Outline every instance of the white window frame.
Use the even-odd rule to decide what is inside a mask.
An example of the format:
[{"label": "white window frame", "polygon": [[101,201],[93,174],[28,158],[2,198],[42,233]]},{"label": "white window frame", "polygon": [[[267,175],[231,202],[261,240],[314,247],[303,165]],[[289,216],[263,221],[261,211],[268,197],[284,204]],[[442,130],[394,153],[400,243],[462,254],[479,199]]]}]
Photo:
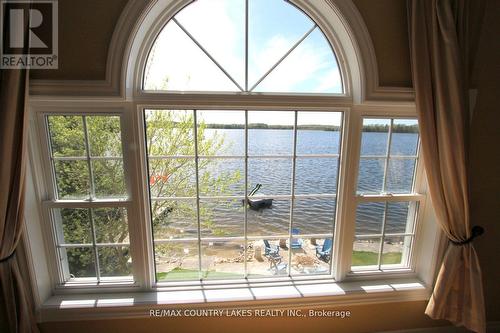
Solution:
[{"label": "white window frame", "polygon": [[[170,109],[166,99],[162,104],[148,105],[138,105],[134,108],[122,108],[118,111],[104,107],[100,109],[92,108],[92,112],[86,112],[90,108],[70,106],[46,107],[32,109],[37,119],[39,138],[36,142],[41,147],[35,147],[43,157],[41,165],[45,171],[42,177],[47,184],[45,198],[42,202],[45,224],[51,226],[50,209],[64,207],[82,207],[87,208],[115,206],[125,207],[129,213],[130,245],[134,260],[134,286],[141,288],[155,288],[175,284],[168,282],[155,283],[152,249],[152,241],[151,218],[149,210],[148,174],[146,164],[146,150],[144,138],[143,113],[145,109],[155,108]],[[45,118],[48,114],[79,114],[120,115],[122,120],[122,138],[124,146],[124,166],[129,198],[125,200],[104,200],[90,201],[60,200],[56,199],[56,191],[52,173]],[[352,251],[352,242],[354,238],[356,206],[359,202],[382,201],[419,201],[419,214],[417,214],[414,245],[419,243],[419,229],[424,215],[426,198],[422,163],[417,163],[414,182],[415,194],[385,194],[364,196],[356,193],[362,123],[363,117],[396,118],[414,118],[413,109],[397,107],[393,111],[361,112],[355,108],[337,108],[327,107],[319,108],[308,106],[299,112],[330,111],[344,112],[343,131],[340,153],[340,161],[339,178],[337,190],[336,229],[334,233],[334,243],[331,278],[337,281],[347,281],[363,277],[387,276],[414,277],[416,272],[416,261],[413,257],[408,267],[398,269],[369,271],[351,271],[350,262]],[[53,280],[54,285],[63,292],[65,288],[98,288],[113,287],[111,283],[96,283],[64,282],[60,277]],[[294,276],[294,280],[311,279],[315,276]],[[52,229],[49,240],[54,243],[56,236]],[[183,284],[198,284],[200,281],[190,281]],[[290,278],[276,277],[272,280],[285,280]],[[140,168],[131,168],[130,165],[136,165],[140,164]],[[61,271],[57,267],[50,269],[56,272]],[[218,281],[206,281],[212,285]],[[207,104],[204,110],[211,107]],[[286,111],[292,109],[292,104]],[[130,133],[130,127],[135,129]],[[140,254],[138,260],[136,253]],[[233,104],[231,110],[235,110]],[[268,238],[280,238],[274,236]]]},{"label": "white window frame", "polygon": [[[342,149],[341,144],[343,129],[343,123],[341,119],[339,142],[339,152],[331,154],[296,154],[298,127],[298,113],[304,114],[311,111],[286,110],[282,112],[294,114],[292,150],[292,155],[248,155],[248,113],[255,110],[227,110],[228,112],[235,111],[244,113],[245,123],[243,128],[245,140],[244,155],[235,155],[225,156],[221,155],[209,156],[197,154],[197,145],[195,144],[195,155],[183,155],[155,156],[151,159],[191,158],[195,160],[195,167],[198,174],[199,170],[197,162],[198,158],[205,159],[235,159],[243,161],[245,178],[244,184],[245,194],[241,195],[217,196],[212,195],[206,196],[201,196],[197,185],[195,198],[162,197],[148,197],[148,206],[154,200],[196,200],[197,217],[199,213],[199,200],[213,201],[227,199],[248,200],[248,166],[251,160],[258,159],[277,159],[291,161],[291,194],[271,195],[266,195],[265,198],[290,201],[289,227],[288,234],[252,236],[248,235],[247,230],[248,221],[247,214],[249,208],[245,204],[244,215],[244,232],[242,236],[220,237],[207,237],[201,235],[200,221],[197,221],[198,227],[198,237],[190,239],[153,240],[155,244],[165,244],[186,241],[197,242],[199,251],[199,272],[202,273],[202,266],[201,243],[209,241],[244,241],[244,257],[247,258],[248,241],[281,239],[288,239],[289,245],[292,241],[293,217],[294,202],[298,199],[333,199],[337,200],[338,184],[338,171],[335,181],[336,193],[314,194],[295,194],[295,188],[296,178],[295,171],[297,159],[316,158],[338,158],[337,165],[339,171]],[[331,232],[313,234],[309,233],[300,234],[300,238],[334,238],[336,213],[331,215]],[[295,278],[312,278],[312,275],[319,277],[324,276],[333,278],[333,260],[329,260],[329,274],[296,275]],[[197,135],[197,128],[196,113],[201,112],[211,112],[207,110],[195,110],[190,110],[194,115],[193,130],[195,139]],[[247,259],[244,263],[244,279],[248,278]],[[292,252],[289,250],[287,262],[292,263]],[[287,276],[291,275],[291,265],[287,264]],[[168,282],[157,282],[158,286],[173,284]],[[143,113],[149,109],[143,108],[139,111]],[[167,110],[172,110],[168,108],[161,108]],[[150,222],[152,217],[148,216]]]},{"label": "white window frame", "polygon": [[[414,102],[402,102],[397,94],[387,94],[384,100],[373,102],[363,102],[363,93],[350,60],[356,57],[338,41],[343,32],[333,32],[318,10],[327,6],[326,2],[310,3],[300,0],[294,2],[308,13],[323,30],[336,51],[344,82],[344,95],[287,94],[193,93],[144,92],[140,88],[146,51],[165,19],[177,11],[186,0],[173,0],[160,15],[156,13],[156,23],[145,20],[146,31],[139,32],[136,40],[141,39],[145,42],[139,47],[131,46],[130,56],[137,59],[124,66],[126,72],[124,86],[125,96],[114,97],[44,96],[30,96],[30,165],[28,186],[34,191],[27,193],[27,216],[27,252],[32,260],[30,271],[38,305],[43,310],[45,318],[61,318],[53,306],[67,300],[95,299],[90,294],[98,293],[117,307],[116,313],[127,312],[121,306],[131,306],[112,293],[120,292],[143,300],[144,304],[158,304],[158,293],[170,293],[165,302],[175,304],[199,300],[195,296],[191,299],[187,289],[203,292],[204,288],[229,288],[240,285],[242,281],[214,281],[155,284],[152,236],[149,209],[143,110],[159,108],[176,109],[199,109],[258,110],[343,111],[343,130],[337,192],[336,227],[332,260],[334,275],[328,278],[312,276],[263,279],[255,283],[244,282],[244,287],[282,288],[296,286],[327,285],[345,292],[323,290],[308,293],[301,289],[299,296],[277,292],[273,297],[282,299],[283,304],[292,304],[282,298],[310,296],[310,300],[329,295],[328,304],[347,302],[353,304],[391,300],[428,299],[438,263],[443,252],[442,236],[434,222],[435,218],[427,191],[423,163],[417,163],[415,179],[415,193],[409,196],[393,195],[389,200],[408,199],[420,201],[416,227],[412,261],[407,269],[371,272],[352,272],[350,259],[354,237],[356,204],[372,198],[357,196],[357,176],[363,117],[395,118],[400,117],[417,117]],[[118,204],[126,206],[129,218],[130,245],[133,258],[134,282],[126,284],[63,283],[55,262],[54,237],[49,214],[49,208],[69,204],[55,201],[51,177],[46,133],[43,124],[44,115],[54,113],[119,114],[122,120],[123,158],[129,198]],[[367,295],[364,285],[380,286],[377,296]],[[117,203],[106,201],[84,203],[90,207]],[[211,301],[236,300],[228,295],[227,299],[206,297],[204,302]],[[94,301],[75,305],[96,309]],[[98,315],[96,311],[89,310],[89,318]],[[75,315],[75,319],[82,319],[81,313]],[[135,305],[129,312],[139,311]]]}]

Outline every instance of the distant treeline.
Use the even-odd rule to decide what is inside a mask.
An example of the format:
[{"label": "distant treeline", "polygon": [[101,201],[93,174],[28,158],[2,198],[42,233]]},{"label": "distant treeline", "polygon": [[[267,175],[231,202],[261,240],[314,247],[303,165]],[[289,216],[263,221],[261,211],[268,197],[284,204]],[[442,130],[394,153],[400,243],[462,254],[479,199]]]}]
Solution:
[{"label": "distant treeline", "polygon": [[[271,125],[263,123],[252,123],[247,125],[249,129],[279,129],[288,130],[293,129],[293,125]],[[332,125],[299,125],[297,129],[312,130],[335,131],[339,131],[340,127]],[[206,124],[206,128],[217,129],[244,129],[244,124]]]},{"label": "distant treeline", "polygon": [[[270,125],[263,123],[252,123],[248,125],[248,129],[269,129],[288,130],[293,129],[293,125]],[[306,130],[336,131],[340,131],[340,126],[330,125],[299,125],[297,129]],[[393,124],[393,132],[402,133],[418,133],[418,125]],[[210,124],[205,124],[206,128],[215,129],[244,129],[244,124],[220,124],[212,123]],[[375,125],[367,125],[363,126],[363,131],[368,132],[387,132],[389,128],[389,125]]]},{"label": "distant treeline", "polygon": [[[418,125],[393,124],[393,126],[392,131],[396,133],[418,133]],[[388,132],[389,128],[389,125],[373,124],[371,125],[367,125],[363,126],[363,131],[366,132]]]}]

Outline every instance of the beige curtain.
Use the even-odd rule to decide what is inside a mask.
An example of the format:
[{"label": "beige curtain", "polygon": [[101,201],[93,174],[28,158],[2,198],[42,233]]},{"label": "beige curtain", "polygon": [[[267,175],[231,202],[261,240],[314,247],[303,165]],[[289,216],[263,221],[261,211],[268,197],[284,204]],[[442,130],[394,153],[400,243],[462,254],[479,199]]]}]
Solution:
[{"label": "beige curtain", "polygon": [[446,319],[457,325],[462,325],[473,331],[485,332],[485,314],[480,264],[471,240],[481,232],[481,228],[476,228],[472,231],[469,216],[468,163],[467,151],[469,126],[468,99],[469,80],[478,29],[483,6],[482,0],[408,0],[410,44],[413,81],[416,94],[416,103],[422,140],[422,150],[429,186],[430,193],[440,226],[450,241],[440,269],[433,293],[426,309],[426,314],[435,319]]},{"label": "beige curtain", "polygon": [[[1,69],[0,74],[0,211],[0,303],[0,310],[4,311],[0,316],[6,323],[2,323],[1,328],[11,332],[38,332],[34,314],[33,304],[29,291],[29,277],[23,275],[18,260],[16,252],[23,228],[24,216],[25,173],[27,160],[27,130],[28,124],[26,108],[26,95],[28,84],[28,71],[24,69]],[[2,19],[2,23],[6,24],[6,20]],[[26,33],[25,46],[28,38]],[[27,25],[29,20],[25,20]]]},{"label": "beige curtain", "polygon": [[0,159],[1,163],[0,176],[0,190],[2,194],[0,200],[0,299],[3,303],[4,315],[11,332],[38,332],[34,317],[32,301],[29,296],[28,290],[29,278],[21,274],[16,251],[21,236],[24,219],[24,190],[26,165],[27,133],[28,120],[25,110],[25,92],[27,88],[27,70],[2,70],[0,76]]}]

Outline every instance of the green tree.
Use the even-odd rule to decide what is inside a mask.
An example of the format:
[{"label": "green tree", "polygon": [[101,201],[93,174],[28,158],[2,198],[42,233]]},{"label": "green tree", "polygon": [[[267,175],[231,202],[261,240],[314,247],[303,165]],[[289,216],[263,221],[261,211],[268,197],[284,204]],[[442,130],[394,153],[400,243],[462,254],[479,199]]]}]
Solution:
[{"label": "green tree", "polygon": [[[146,129],[149,160],[150,189],[152,197],[196,197],[196,168],[193,156],[195,155],[194,122],[192,111],[148,110],[146,114]],[[232,171],[222,171],[220,167],[222,162],[217,159],[207,159],[202,156],[212,156],[223,153],[229,148],[223,137],[216,132],[207,133],[207,126],[203,121],[199,121],[197,128],[197,143],[198,155],[202,157],[198,159],[198,185],[200,194],[222,195],[227,194],[234,190],[242,190],[241,180],[242,176],[238,170]],[[155,231],[155,237],[165,238],[177,236],[180,230],[173,226],[178,219],[196,222],[196,210],[193,206],[194,202],[178,200],[160,200],[151,201],[152,220]],[[204,207],[200,209],[202,227],[209,229],[214,235],[224,235],[223,231],[215,226],[212,218],[213,210]]]},{"label": "green tree", "polygon": [[[116,116],[49,116],[49,129],[56,176],[56,183],[59,199],[84,199],[94,196],[99,199],[126,197],[126,190],[123,167],[120,118]],[[90,220],[92,219],[97,243],[125,243],[129,241],[127,213],[124,208],[74,209],[67,208],[58,211],[65,243],[92,244],[92,238]],[[194,121],[192,113],[179,111],[162,111],[146,111],[146,125],[148,156],[194,155]],[[152,197],[194,197],[196,193],[195,181],[196,173],[194,158],[171,158],[163,159],[149,158],[149,182]],[[176,229],[169,227],[175,216],[193,221],[197,219],[192,204],[173,200],[154,200],[151,207],[155,235],[159,234],[168,237]],[[199,188],[201,193],[212,193],[223,194],[228,193],[241,178],[240,172],[215,172],[219,166],[219,160],[200,158],[198,164],[199,170]],[[131,272],[129,248],[124,246],[99,247],[99,263],[102,276],[127,275]],[[68,250],[67,255],[70,273],[78,277],[94,275],[94,257],[90,248],[81,247]],[[205,123],[200,122],[198,126],[198,155],[211,156],[223,152],[227,147],[223,136],[216,134],[207,136]],[[218,235],[223,234],[214,224],[212,218],[213,212],[209,209],[201,209],[203,227]],[[92,172],[90,172],[86,158],[89,154],[91,158]],[[95,193],[91,193],[91,180]]]}]

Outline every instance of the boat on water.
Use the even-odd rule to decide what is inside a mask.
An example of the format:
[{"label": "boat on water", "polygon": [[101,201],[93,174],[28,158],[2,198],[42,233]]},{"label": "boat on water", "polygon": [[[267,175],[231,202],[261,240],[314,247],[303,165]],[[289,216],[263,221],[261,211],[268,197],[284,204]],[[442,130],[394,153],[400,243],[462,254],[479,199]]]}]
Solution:
[{"label": "boat on water", "polygon": [[[249,194],[247,199],[249,207],[254,210],[259,210],[264,209],[271,208],[273,201],[273,199],[267,198],[251,198],[262,186],[262,184],[256,184],[256,185]],[[242,200],[243,205],[244,204],[244,200]]]}]

